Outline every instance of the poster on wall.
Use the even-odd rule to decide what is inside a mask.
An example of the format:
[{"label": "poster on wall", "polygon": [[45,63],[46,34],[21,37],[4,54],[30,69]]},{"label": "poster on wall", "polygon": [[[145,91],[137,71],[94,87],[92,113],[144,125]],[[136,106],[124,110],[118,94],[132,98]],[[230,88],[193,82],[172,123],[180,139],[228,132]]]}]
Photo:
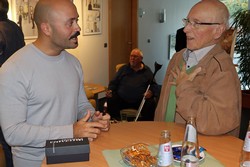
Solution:
[{"label": "poster on wall", "polygon": [[24,34],[25,39],[32,39],[37,38],[38,31],[34,21],[34,10],[35,6],[38,1],[39,0],[12,0],[12,9],[13,15],[12,13],[13,19],[13,21],[17,23],[18,25],[22,30]]},{"label": "poster on wall", "polygon": [[102,32],[102,0],[83,0],[82,6],[83,16],[83,35],[92,35],[101,34]]},{"label": "poster on wall", "polygon": [[175,50],[176,36],[176,34],[170,34],[169,37],[169,48],[168,46],[169,50],[169,57],[168,55],[169,60],[170,60],[176,51]]}]

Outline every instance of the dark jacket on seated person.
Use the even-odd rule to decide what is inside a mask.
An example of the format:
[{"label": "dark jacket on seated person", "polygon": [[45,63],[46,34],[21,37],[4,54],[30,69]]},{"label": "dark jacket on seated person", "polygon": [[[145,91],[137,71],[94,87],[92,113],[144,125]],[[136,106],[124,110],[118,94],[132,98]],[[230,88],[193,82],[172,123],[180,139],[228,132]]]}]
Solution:
[{"label": "dark jacket on seated person", "polygon": [[[116,74],[116,76],[110,81],[108,89],[113,91],[112,92],[113,96],[110,98],[108,98],[108,109],[110,113],[111,117],[112,117],[119,120],[120,118],[120,110],[126,108],[131,108],[138,109],[141,102],[143,98],[145,92],[153,77],[153,74],[150,68],[143,63],[144,67],[138,71],[134,71],[130,66],[130,64],[127,64],[121,67]],[[145,120],[153,120],[154,118],[154,112],[156,105],[156,103],[154,99],[154,95],[153,94],[152,98],[146,99],[145,103],[141,112],[142,118],[140,119]],[[156,92],[158,87],[154,80],[151,84],[150,89],[153,93]]]}]

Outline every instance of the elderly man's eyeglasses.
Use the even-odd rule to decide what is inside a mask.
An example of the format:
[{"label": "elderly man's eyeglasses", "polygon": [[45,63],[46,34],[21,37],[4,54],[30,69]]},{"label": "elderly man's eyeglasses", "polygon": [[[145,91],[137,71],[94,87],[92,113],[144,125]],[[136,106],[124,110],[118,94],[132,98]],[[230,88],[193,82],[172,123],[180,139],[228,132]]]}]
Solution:
[{"label": "elderly man's eyeglasses", "polygon": [[185,27],[189,24],[193,26],[195,28],[197,28],[203,25],[219,25],[222,23],[208,23],[193,21],[188,20],[190,19],[184,18],[182,19],[183,23],[183,24]]}]

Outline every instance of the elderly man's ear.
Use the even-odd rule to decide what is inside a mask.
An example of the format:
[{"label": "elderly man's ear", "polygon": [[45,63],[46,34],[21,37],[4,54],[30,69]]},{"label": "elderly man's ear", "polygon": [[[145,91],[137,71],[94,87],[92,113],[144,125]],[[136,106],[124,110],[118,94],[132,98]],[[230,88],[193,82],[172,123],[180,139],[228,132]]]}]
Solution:
[{"label": "elderly man's ear", "polygon": [[215,30],[214,35],[214,39],[216,39],[216,40],[220,38],[221,38],[221,37],[223,34],[226,28],[224,26],[220,25],[218,25],[217,28],[215,28],[214,32]]}]

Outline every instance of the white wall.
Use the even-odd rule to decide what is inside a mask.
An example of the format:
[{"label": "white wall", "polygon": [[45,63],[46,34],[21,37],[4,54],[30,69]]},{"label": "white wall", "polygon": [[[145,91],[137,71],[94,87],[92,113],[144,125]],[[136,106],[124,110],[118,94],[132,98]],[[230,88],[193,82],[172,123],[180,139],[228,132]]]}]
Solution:
[{"label": "white wall", "polygon": [[[98,83],[104,85],[108,85],[109,80],[108,79],[108,47],[104,49],[104,43],[108,43],[108,2],[107,0],[103,0],[103,14],[102,18],[103,20],[102,31],[102,35],[82,36],[82,34],[79,38],[79,44],[78,48],[73,50],[69,50],[69,52],[73,53],[80,61],[82,65],[84,73],[85,82],[92,83]],[[73,0],[76,5],[80,16],[79,20],[81,21],[79,23],[82,27],[82,9],[81,4],[82,6],[83,0]]]},{"label": "white wall", "polygon": [[[200,0],[153,0],[155,1],[149,0],[139,0],[139,8],[144,9],[145,13],[141,19],[139,16],[139,31],[138,35],[139,47],[143,51],[144,55],[144,63],[150,66],[152,71],[154,72],[154,63],[156,60],[159,64],[163,64],[162,68],[158,72],[155,77],[158,84],[162,84],[167,66],[169,61],[168,56],[169,35],[177,32],[175,31],[182,27],[182,18],[186,17],[190,9],[193,5]],[[166,23],[159,23],[159,14],[162,9],[166,9]],[[148,43],[148,39],[150,39],[151,43]]]},{"label": "white wall", "polygon": [[[76,56],[80,61],[82,65],[84,73],[85,82],[92,83],[98,83],[104,85],[108,85],[108,47],[104,49],[104,43],[108,43],[108,2],[107,0],[103,0],[103,13],[102,20],[103,18],[102,34],[100,35],[84,36],[81,35],[79,38],[79,45],[77,49],[69,50],[68,51]],[[82,14],[83,16],[82,9],[82,0],[73,0],[76,5],[80,16],[79,21],[80,26],[82,27]]]}]

